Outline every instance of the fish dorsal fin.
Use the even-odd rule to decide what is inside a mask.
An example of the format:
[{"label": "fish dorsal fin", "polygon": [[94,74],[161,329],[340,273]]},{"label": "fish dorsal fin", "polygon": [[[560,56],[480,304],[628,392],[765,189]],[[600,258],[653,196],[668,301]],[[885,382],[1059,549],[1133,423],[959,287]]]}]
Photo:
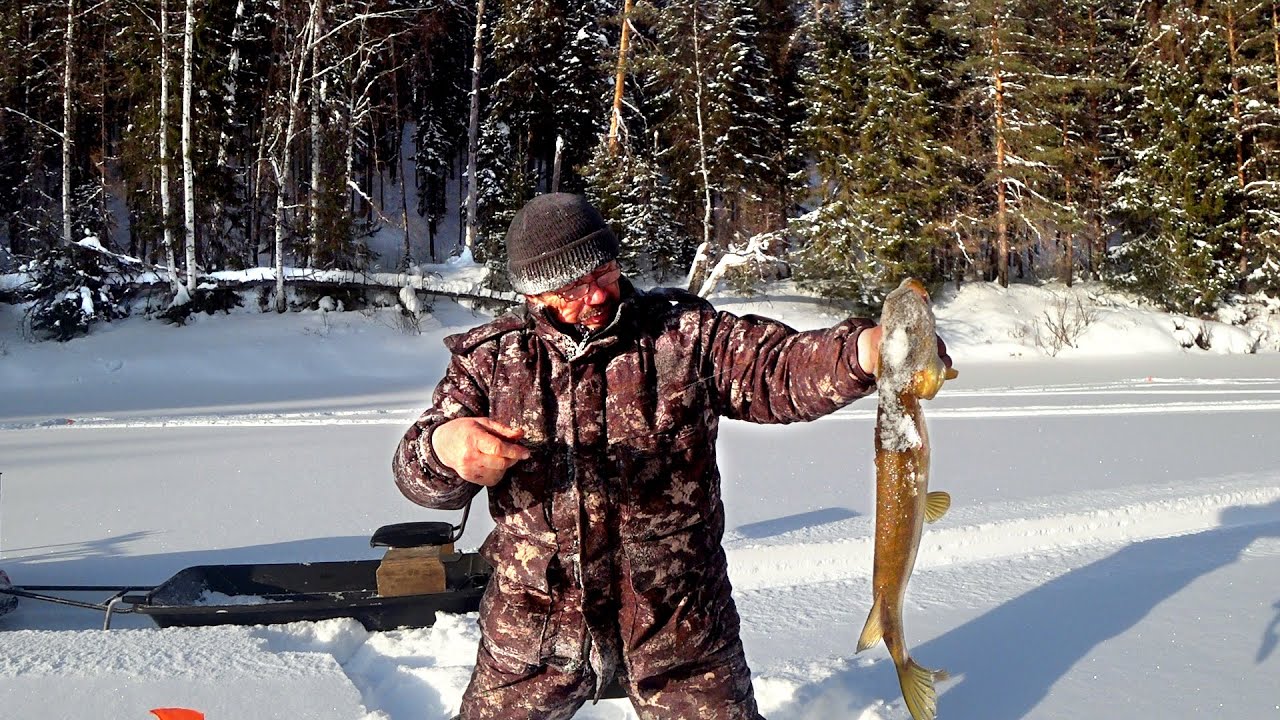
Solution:
[{"label": "fish dorsal fin", "polygon": [[925,507],[925,518],[927,522],[931,523],[935,522],[945,515],[951,505],[951,499],[949,494],[943,491],[935,491],[927,493]]}]

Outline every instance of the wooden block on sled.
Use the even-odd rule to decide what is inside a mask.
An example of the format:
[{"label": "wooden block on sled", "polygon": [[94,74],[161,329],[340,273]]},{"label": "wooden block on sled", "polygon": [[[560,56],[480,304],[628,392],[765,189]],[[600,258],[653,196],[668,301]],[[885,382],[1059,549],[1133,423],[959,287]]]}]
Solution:
[{"label": "wooden block on sled", "polygon": [[446,578],[441,556],[454,553],[452,543],[442,546],[428,546],[405,548],[392,548],[387,551],[376,572],[378,596],[395,597],[410,595],[437,593],[446,591]]}]

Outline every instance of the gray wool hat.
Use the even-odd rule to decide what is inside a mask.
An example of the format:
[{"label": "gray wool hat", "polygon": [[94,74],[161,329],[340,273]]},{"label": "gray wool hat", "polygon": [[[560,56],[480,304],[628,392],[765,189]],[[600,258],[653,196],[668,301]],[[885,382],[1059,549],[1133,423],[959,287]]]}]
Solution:
[{"label": "gray wool hat", "polygon": [[515,214],[505,238],[509,278],[513,288],[521,294],[534,295],[562,287],[589,274],[600,265],[617,258],[619,251],[618,240],[600,214],[583,196],[567,193],[550,193],[535,197]]}]

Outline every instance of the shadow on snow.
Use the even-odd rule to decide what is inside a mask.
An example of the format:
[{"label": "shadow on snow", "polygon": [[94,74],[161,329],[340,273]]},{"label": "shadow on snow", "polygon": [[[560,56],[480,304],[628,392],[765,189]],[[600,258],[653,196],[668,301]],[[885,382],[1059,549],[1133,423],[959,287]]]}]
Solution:
[{"label": "shadow on snow", "polygon": [[[1194,534],[1136,542],[1107,557],[1056,578],[912,650],[912,656],[927,667],[950,669],[957,677],[940,685],[939,712],[950,720],[1015,720],[1026,716],[1045,698],[1051,687],[1094,648],[1130,629],[1161,603],[1206,574],[1235,562],[1253,541],[1266,537],[1280,537],[1280,501],[1263,506],[1238,506],[1222,511],[1219,528]],[[867,696],[899,700],[899,687],[891,663],[878,661],[870,667],[852,667],[800,692],[794,704],[776,715],[806,717],[811,705],[830,706],[833,700],[841,699],[843,715],[854,718],[867,703]],[[1266,629],[1256,662],[1261,662],[1276,645],[1280,616]]]}]

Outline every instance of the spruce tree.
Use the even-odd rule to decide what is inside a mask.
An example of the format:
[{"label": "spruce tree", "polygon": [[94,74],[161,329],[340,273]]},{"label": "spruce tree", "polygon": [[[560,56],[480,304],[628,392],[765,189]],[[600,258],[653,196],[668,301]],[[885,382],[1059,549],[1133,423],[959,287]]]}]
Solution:
[{"label": "spruce tree", "polygon": [[552,117],[552,127],[563,148],[559,185],[556,189],[563,191],[581,191],[585,184],[578,170],[589,161],[598,139],[607,127],[607,104],[611,83],[609,59],[614,51],[614,44],[605,30],[603,19],[612,14],[611,3],[604,0],[583,0],[578,2],[567,2],[564,11],[564,45],[554,64],[554,78],[550,94]]},{"label": "spruce tree", "polygon": [[1280,41],[1280,3],[1227,0],[1215,5],[1217,22],[1223,34],[1230,67],[1229,88],[1231,103],[1230,125],[1235,147],[1234,169],[1237,183],[1242,191],[1241,208],[1243,219],[1239,231],[1235,262],[1241,277],[1240,289],[1248,291],[1259,289],[1275,292],[1280,289],[1280,126]]},{"label": "spruce tree", "polygon": [[710,21],[705,88],[707,132],[710,143],[708,162],[726,196],[721,199],[729,223],[736,235],[748,235],[775,229],[777,220],[751,216],[770,212],[763,203],[780,184],[782,147],[781,109],[775,105],[777,79],[764,51],[765,38],[755,2],[748,0],[725,0],[716,4]]},{"label": "spruce tree", "polygon": [[617,153],[611,152],[605,138],[597,147],[591,161],[585,169],[587,195],[610,223],[620,242],[621,248],[619,260],[628,272],[655,275],[659,282],[686,269],[673,261],[680,255],[681,230],[676,221],[677,210],[669,181],[653,158],[652,146],[633,148],[630,143],[623,143]]},{"label": "spruce tree", "polygon": [[493,15],[489,78],[486,84],[478,170],[480,233],[480,252],[495,269],[504,261],[501,239],[514,212],[535,194],[553,189],[557,144],[561,141],[566,152],[560,164],[560,190],[579,190],[584,186],[576,171],[587,162],[606,119],[604,113],[609,78],[605,62],[609,42],[600,29],[601,3],[560,0],[533,3],[509,1],[499,3]]},{"label": "spruce tree", "polygon": [[949,162],[942,119],[946,87],[938,68],[947,66],[947,38],[932,25],[937,8],[928,2],[869,4],[862,17],[848,18],[836,13],[824,14],[812,27],[816,62],[804,72],[808,118],[803,127],[803,146],[813,160],[817,183],[800,198],[811,210],[793,223],[792,229],[804,242],[795,265],[798,280],[828,296],[854,299],[866,305],[877,305],[902,276],[934,274],[934,252],[940,241],[939,224],[944,221],[955,176]]},{"label": "spruce tree", "polygon": [[418,29],[417,38],[423,50],[415,54],[412,79],[414,115],[417,121],[415,168],[418,186],[417,213],[428,220],[429,257],[434,261],[441,258],[436,236],[439,222],[444,218],[448,205],[446,195],[448,180],[453,177],[455,161],[464,148],[468,107],[469,73],[464,61],[471,42],[471,24],[464,12],[446,9],[431,15],[430,21]]},{"label": "spruce tree", "polygon": [[1136,105],[1126,119],[1122,145],[1124,168],[1112,185],[1111,213],[1117,220],[1125,241],[1112,253],[1111,282],[1139,293],[1170,310],[1191,313],[1209,312],[1225,291],[1235,284],[1236,271],[1225,248],[1234,245],[1240,228],[1240,192],[1234,171],[1235,146],[1230,121],[1229,69],[1221,35],[1215,31],[1213,18],[1197,10],[1194,3],[1172,2],[1146,27],[1146,53],[1139,58]]},{"label": "spruce tree", "polygon": [[1058,34],[1038,32],[1046,17],[1053,17],[1055,6],[1040,0],[972,0],[951,5],[948,24],[969,50],[959,69],[967,112],[972,116],[971,133],[955,144],[970,167],[981,175],[976,208],[976,251],[991,259],[989,276],[1007,287],[1012,261],[1020,276],[1025,276],[1031,255],[1073,215],[1061,193],[1062,169],[1064,90],[1053,55]]},{"label": "spruce tree", "polygon": [[1094,280],[1101,279],[1111,225],[1107,218],[1107,187],[1116,173],[1113,148],[1121,137],[1119,123],[1127,96],[1124,76],[1134,54],[1135,38],[1133,26],[1139,0],[1118,3],[1111,0],[1074,0],[1063,6],[1075,23],[1073,63],[1075,106],[1066,114],[1068,131],[1063,140],[1069,144],[1064,174],[1076,215],[1074,251],[1082,256],[1084,269]]},{"label": "spruce tree", "polygon": [[641,95],[646,97],[649,124],[658,134],[660,151],[654,155],[671,184],[677,206],[683,209],[676,222],[689,230],[681,242],[675,264],[688,263],[697,245],[707,239],[720,248],[745,240],[752,235],[776,229],[783,222],[777,209],[778,188],[783,185],[783,108],[779,107],[777,81],[767,55],[769,36],[764,32],[758,4],[741,0],[718,2],[666,3],[646,16],[652,28],[650,41],[639,43],[636,61]]}]

